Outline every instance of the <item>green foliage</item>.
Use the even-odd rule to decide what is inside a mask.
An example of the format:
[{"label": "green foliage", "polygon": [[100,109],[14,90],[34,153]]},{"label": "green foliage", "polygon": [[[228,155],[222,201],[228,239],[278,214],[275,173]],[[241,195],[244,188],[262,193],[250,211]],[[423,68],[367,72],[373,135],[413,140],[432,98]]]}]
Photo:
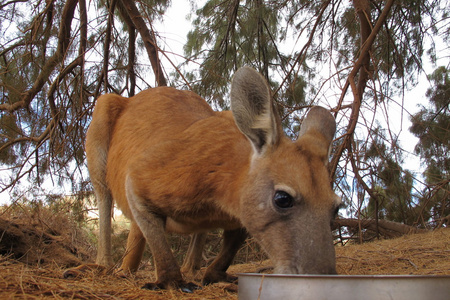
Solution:
[{"label": "green foliage", "polygon": [[188,72],[188,77],[194,81],[193,89],[208,100],[216,102],[221,108],[227,108],[229,105],[226,99],[231,76],[238,67],[245,65],[250,65],[260,70],[265,77],[269,79],[269,69],[279,64],[280,56],[277,47],[277,43],[280,33],[278,29],[280,17],[278,7],[275,2],[259,1],[247,1],[243,2],[234,0],[222,1],[210,0],[201,8],[196,11],[197,17],[193,22],[194,29],[188,33],[187,42],[184,49],[187,56],[202,61],[199,71]]},{"label": "green foliage", "polygon": [[450,82],[450,71],[444,67],[438,67],[433,74],[429,76],[430,80],[434,83],[434,87],[427,90],[426,94],[429,99],[430,108],[422,107],[418,113],[411,117],[412,124],[410,131],[419,138],[420,142],[416,146],[415,151],[424,159],[426,163],[444,171],[450,170],[450,159],[448,155],[450,135]]},{"label": "green foliage", "polygon": [[400,222],[406,224],[413,225],[417,221],[418,213],[417,209],[419,204],[417,200],[413,195],[414,185],[413,175],[402,167],[402,156],[396,151],[397,145],[387,146],[385,131],[378,126],[370,134],[372,141],[367,147],[364,156],[364,165],[360,169],[370,170],[367,181],[370,185],[371,193],[364,211],[365,216],[371,218],[377,217],[383,219]]},{"label": "green foliage", "polygon": [[[371,51],[375,79],[389,84],[389,89],[384,90],[385,96],[391,96],[402,90],[406,86],[411,87],[416,85],[418,71],[422,70],[422,60],[425,50],[425,39],[429,37],[436,32],[436,20],[440,14],[445,14],[449,12],[449,7],[440,7],[440,1],[408,0],[396,1],[390,11],[389,22],[386,22],[378,34]],[[337,19],[336,24],[330,27],[330,34],[333,38],[334,47],[340,54],[337,61],[339,66],[345,66],[350,58],[359,56],[360,33],[359,23],[355,21],[355,10],[353,6],[340,3],[343,11]],[[372,1],[370,3],[371,18],[374,24],[383,9],[384,3]],[[434,53],[433,43],[427,51]]]},{"label": "green foliage", "polygon": [[450,215],[450,155],[449,157],[450,146],[449,142],[450,138],[450,71],[444,67],[438,67],[429,77],[434,84],[432,88],[428,89],[426,94],[429,99],[429,107],[421,106],[420,111],[411,117],[412,125],[409,130],[419,139],[419,143],[415,146],[415,151],[421,158],[426,167],[423,175],[427,184],[421,200],[426,206],[427,210],[437,219]]}]

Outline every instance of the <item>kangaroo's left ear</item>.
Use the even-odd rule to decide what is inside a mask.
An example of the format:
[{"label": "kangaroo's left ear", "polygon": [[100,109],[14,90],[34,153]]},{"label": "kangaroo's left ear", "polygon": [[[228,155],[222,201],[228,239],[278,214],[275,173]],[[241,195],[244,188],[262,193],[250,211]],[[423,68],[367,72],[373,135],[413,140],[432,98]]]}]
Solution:
[{"label": "kangaroo's left ear", "polygon": [[278,142],[280,135],[281,124],[278,119],[274,110],[269,87],[264,77],[252,68],[248,67],[243,67],[236,72],[233,78],[231,89],[231,109],[237,125],[240,130],[250,141],[254,149],[257,154],[263,154],[267,146],[274,145]]},{"label": "kangaroo's left ear", "polygon": [[[307,140],[315,142],[314,144],[324,150],[329,154],[331,148],[331,144],[336,131],[336,123],[334,118],[328,110],[322,107],[318,106],[313,106],[309,112],[301,125],[301,127],[297,141],[300,141],[308,136],[310,138]],[[328,162],[328,156],[325,161]]]}]

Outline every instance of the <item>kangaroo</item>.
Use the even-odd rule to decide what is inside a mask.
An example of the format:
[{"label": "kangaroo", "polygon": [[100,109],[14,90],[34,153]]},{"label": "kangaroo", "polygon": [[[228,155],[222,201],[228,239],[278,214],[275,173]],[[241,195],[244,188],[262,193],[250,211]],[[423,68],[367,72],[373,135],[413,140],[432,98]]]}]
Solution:
[{"label": "kangaroo", "polygon": [[131,272],[138,268],[146,241],[152,253],[156,269],[157,281],[147,284],[146,288],[189,288],[193,286],[185,281],[165,237],[166,232],[187,234],[200,233],[217,228],[223,228],[223,249],[204,273],[203,284],[230,279],[226,271],[247,235],[252,235],[267,253],[272,261],[275,273],[292,274],[336,274],[335,257],[330,224],[340,200],[332,190],[327,166],[330,146],[336,129],[335,120],[327,110],[321,107],[313,107],[304,120],[297,141],[292,141],[284,135],[279,117],[275,111],[269,87],[263,76],[250,67],[243,67],[234,74],[230,93],[231,111],[215,112],[204,99],[192,92],[163,87],[148,89],[128,99],[114,94],[103,95],[98,99],[87,134],[86,149],[88,168],[98,203],[100,228],[97,264],[111,266],[111,214],[113,201],[132,222],[121,270]]}]

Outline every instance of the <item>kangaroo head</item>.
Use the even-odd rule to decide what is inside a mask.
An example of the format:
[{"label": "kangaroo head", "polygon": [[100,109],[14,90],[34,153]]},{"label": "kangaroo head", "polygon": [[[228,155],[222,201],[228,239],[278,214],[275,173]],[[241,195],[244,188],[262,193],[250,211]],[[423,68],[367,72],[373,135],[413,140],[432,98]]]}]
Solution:
[{"label": "kangaroo head", "polygon": [[269,88],[264,78],[253,69],[245,67],[238,70],[234,77],[231,92],[231,107],[238,128],[246,136],[253,147],[253,151],[248,176],[243,184],[240,202],[242,223],[266,251],[275,265],[275,273],[294,274],[335,274],[335,255],[330,226],[330,222],[340,201],[331,188],[329,173],[327,167],[329,150],[336,128],[335,120],[327,110],[321,107],[313,107],[304,120],[297,141],[292,141],[283,134],[280,121],[275,112]]}]

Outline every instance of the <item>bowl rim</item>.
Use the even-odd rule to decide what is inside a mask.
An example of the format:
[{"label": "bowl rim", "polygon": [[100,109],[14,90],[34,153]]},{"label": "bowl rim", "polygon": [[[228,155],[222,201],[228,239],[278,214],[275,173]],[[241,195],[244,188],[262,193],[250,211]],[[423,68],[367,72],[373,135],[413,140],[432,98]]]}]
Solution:
[{"label": "bowl rim", "polygon": [[344,279],[342,280],[355,279],[416,279],[435,278],[439,278],[450,279],[450,275],[416,275],[414,274],[410,275],[406,274],[394,275],[338,275],[340,274],[332,275],[304,274],[272,274],[250,273],[238,273],[237,276],[240,277],[245,277],[284,278],[312,279],[332,279],[337,280]]}]

